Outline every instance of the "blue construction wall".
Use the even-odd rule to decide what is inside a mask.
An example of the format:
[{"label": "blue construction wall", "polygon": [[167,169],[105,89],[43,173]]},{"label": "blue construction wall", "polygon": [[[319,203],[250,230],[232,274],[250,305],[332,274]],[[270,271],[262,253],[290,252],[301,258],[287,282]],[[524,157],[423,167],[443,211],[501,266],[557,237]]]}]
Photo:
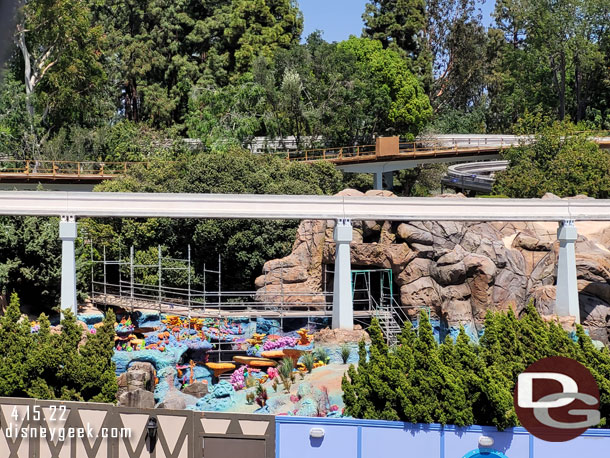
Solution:
[{"label": "blue construction wall", "polygon": [[[493,428],[473,426],[468,428],[442,427],[438,425],[416,425],[398,422],[324,418],[284,417],[279,415],[276,419],[276,458],[407,458],[411,457],[418,458],[563,458],[608,456],[610,448],[610,430],[590,430],[577,439],[562,443],[550,443],[536,439],[523,428],[516,428],[500,432]],[[483,435],[494,438],[494,444],[491,450],[479,449],[478,440]],[[310,438],[311,428],[323,428],[325,433],[324,438],[318,439]]]}]

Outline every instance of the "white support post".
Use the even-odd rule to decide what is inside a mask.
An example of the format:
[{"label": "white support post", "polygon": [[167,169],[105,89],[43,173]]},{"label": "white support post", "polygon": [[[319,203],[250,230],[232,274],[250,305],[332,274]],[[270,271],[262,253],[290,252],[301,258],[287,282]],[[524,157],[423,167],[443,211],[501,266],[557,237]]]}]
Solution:
[{"label": "white support post", "polygon": [[373,174],[374,182],[374,186],[372,187],[376,190],[383,190],[383,177],[384,173],[381,171],[375,171]]},{"label": "white support post", "polygon": [[344,329],[353,330],[353,302],[351,282],[351,267],[350,244],[352,240],[352,228],[350,219],[339,219],[336,223],[334,231],[334,239],[336,246],[333,299],[333,306],[332,325],[333,329]]},{"label": "white support post", "polygon": [[578,290],[576,266],[575,253],[575,244],[578,234],[573,220],[567,220],[560,223],[557,233],[557,237],[560,244],[559,251],[557,275],[556,298],[556,314],[560,316],[571,316],[575,318],[576,323],[580,323],[580,312]]},{"label": "white support post", "polygon": [[61,217],[59,231],[59,237],[62,242],[62,266],[60,306],[62,310],[69,309],[76,315],[77,314],[76,273],[75,248],[75,240],[77,236],[77,224],[74,215],[65,215]]}]

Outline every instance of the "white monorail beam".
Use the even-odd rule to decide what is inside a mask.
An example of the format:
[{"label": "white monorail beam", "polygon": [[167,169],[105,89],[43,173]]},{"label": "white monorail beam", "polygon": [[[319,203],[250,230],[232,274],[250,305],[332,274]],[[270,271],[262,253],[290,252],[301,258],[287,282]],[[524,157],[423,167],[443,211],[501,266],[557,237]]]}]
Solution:
[{"label": "white monorail beam", "polygon": [[73,246],[76,228],[75,217],[144,217],[264,219],[331,219],[336,221],[335,238],[337,249],[333,319],[333,327],[349,328],[354,324],[350,282],[351,274],[349,243],[351,239],[351,220],[438,221],[554,221],[560,223],[558,234],[560,245],[558,267],[557,312],[562,315],[570,315],[579,321],[579,312],[574,245],[577,235],[572,221],[610,221],[610,200],[578,199],[571,200],[430,198],[394,198],[322,196],[230,195],[118,193],[18,192],[0,192],[0,215],[61,216],[60,235],[62,242],[62,308],[76,309],[74,250]]},{"label": "white monorail beam", "polygon": [[477,199],[455,198],[403,198],[328,196],[182,194],[53,192],[35,191],[0,191],[0,215],[58,216],[67,215],[78,217],[145,217],[232,219],[330,219],[416,221],[562,221],[566,220],[585,221],[610,221],[610,200],[580,199]]}]

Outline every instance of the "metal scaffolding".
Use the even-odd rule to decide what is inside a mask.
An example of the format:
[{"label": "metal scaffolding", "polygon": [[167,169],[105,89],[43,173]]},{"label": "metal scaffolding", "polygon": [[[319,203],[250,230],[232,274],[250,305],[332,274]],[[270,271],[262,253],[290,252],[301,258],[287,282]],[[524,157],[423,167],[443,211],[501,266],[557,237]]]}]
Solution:
[{"label": "metal scaffolding", "polygon": [[[91,244],[91,301],[95,304],[120,308],[131,313],[140,310],[149,310],[191,318],[246,318],[252,321],[260,317],[277,320],[282,329],[286,318],[307,318],[308,328],[312,318],[330,318],[332,314],[332,289],[334,272],[330,266],[323,264],[321,291],[286,291],[284,284],[284,268],[280,265],[278,283],[275,288],[269,290],[266,271],[264,285],[259,291],[223,291],[222,259],[219,254],[217,268],[211,269],[205,262],[198,278],[191,255],[191,246],[187,247],[186,258],[174,258],[163,255],[161,246],[157,247],[157,258],[155,263],[137,263],[135,247],[130,246],[128,258],[123,258],[119,248],[119,259],[108,259],[105,245],[102,249],[101,259],[94,259],[94,248]],[[394,296],[393,275],[390,269],[353,270],[351,279],[355,319],[365,325],[374,317],[378,317],[388,343],[394,343],[406,318],[399,303]],[[185,287],[173,286],[168,272],[184,272]],[[202,283],[197,287],[196,282],[199,277]],[[148,282],[140,280],[146,274]],[[215,288],[210,288],[210,280],[214,283]]]}]

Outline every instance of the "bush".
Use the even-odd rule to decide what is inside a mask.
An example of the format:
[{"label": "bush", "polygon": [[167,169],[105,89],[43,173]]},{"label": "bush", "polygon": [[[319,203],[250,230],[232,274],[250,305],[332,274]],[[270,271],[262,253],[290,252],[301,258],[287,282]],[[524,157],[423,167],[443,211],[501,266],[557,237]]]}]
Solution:
[{"label": "bush", "polygon": [[417,333],[408,322],[399,337],[399,345],[392,351],[384,341],[378,321],[374,319],[369,332],[371,339],[369,359],[363,340],[359,346],[359,364],[356,369],[352,364],[342,382],[346,413],[357,418],[395,420],[417,423],[437,423],[464,426],[475,424],[493,426],[502,429],[518,425],[513,403],[513,393],[518,375],[536,360],[552,356],[565,356],[579,361],[591,371],[600,389],[601,426],[606,426],[610,417],[610,354],[607,349],[597,350],[581,326],[577,326],[577,342],[555,322],[544,322],[531,304],[519,321],[512,312],[502,313],[488,312],[485,322],[485,331],[479,345],[473,345],[462,328],[455,343],[451,338],[439,345],[434,339],[429,320],[425,312],[420,315]]},{"label": "bush", "polygon": [[348,361],[351,354],[351,348],[349,344],[345,343],[340,347],[341,359],[342,357],[343,364],[347,364]]},{"label": "bush", "polygon": [[538,198],[549,192],[562,197],[567,197],[582,194],[595,198],[604,199],[610,197],[610,153],[601,149],[598,145],[587,138],[587,134],[578,134],[571,124],[555,122],[542,127],[532,143],[524,143],[503,153],[504,158],[511,162],[507,170],[498,174],[493,190],[494,194],[504,195],[515,198]]},{"label": "bush", "polygon": [[330,363],[330,357],[326,349],[321,347],[317,347],[319,348],[316,348],[313,354],[315,360],[320,362],[326,365]]},{"label": "bush", "polygon": [[303,364],[307,370],[308,373],[311,373],[313,369],[315,361],[314,356],[311,352],[307,352],[302,356],[302,360]]},{"label": "bush", "polygon": [[118,388],[112,359],[115,335],[114,330],[115,316],[111,311],[107,313],[102,326],[98,328],[96,334],[88,334],[87,342],[79,347],[82,336],[82,330],[73,314],[68,310],[64,311],[61,333],[52,335],[48,318],[43,313],[39,319],[39,331],[32,334],[30,324],[27,319],[21,318],[18,296],[13,292],[6,314],[0,318],[0,339],[3,343],[0,347],[0,396],[72,400],[92,402],[114,402]]}]

